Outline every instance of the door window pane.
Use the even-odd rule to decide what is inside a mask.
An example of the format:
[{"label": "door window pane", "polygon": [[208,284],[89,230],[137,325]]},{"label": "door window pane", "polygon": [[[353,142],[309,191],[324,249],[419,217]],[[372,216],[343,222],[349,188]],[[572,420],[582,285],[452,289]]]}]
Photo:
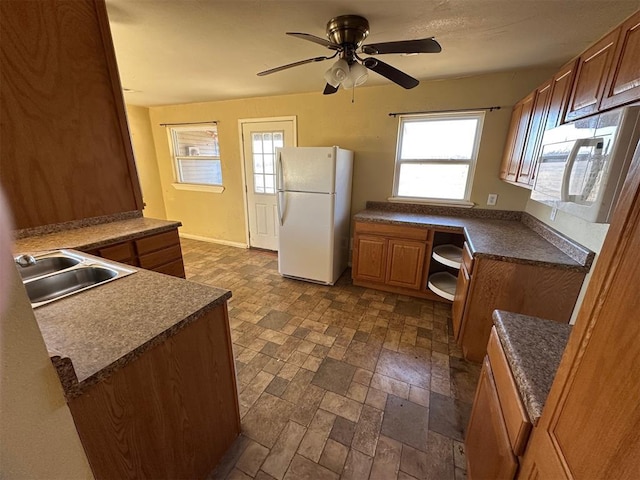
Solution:
[{"label": "door window pane", "polygon": [[283,146],[284,133],[280,131],[274,132],[257,132],[252,134],[254,189],[254,193],[267,194],[275,195],[275,149]]}]

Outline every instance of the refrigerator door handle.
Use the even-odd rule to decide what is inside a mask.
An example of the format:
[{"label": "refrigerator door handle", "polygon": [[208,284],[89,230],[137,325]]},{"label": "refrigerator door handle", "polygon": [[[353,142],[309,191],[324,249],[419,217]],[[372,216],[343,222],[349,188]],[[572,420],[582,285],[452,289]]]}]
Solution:
[{"label": "refrigerator door handle", "polygon": [[276,206],[277,204],[277,212],[280,226],[284,225],[283,224],[283,211],[281,203],[281,199],[284,192],[278,190],[277,193]]},{"label": "refrigerator door handle", "polygon": [[283,176],[283,165],[282,161],[281,152],[278,152],[278,167],[276,181],[276,189],[279,191],[283,190],[284,177]]}]

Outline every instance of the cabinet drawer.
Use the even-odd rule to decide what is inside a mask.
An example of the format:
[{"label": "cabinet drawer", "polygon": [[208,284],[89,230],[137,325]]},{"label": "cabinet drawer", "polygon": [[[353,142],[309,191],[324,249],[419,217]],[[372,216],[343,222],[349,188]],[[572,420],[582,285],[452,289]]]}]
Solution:
[{"label": "cabinet drawer", "polygon": [[174,276],[176,277],[185,278],[185,274],[184,267],[182,259],[178,259],[169,263],[155,268],[154,271],[165,274]]},{"label": "cabinet drawer", "polygon": [[156,269],[156,267],[178,260],[182,258],[180,245],[175,245],[165,249],[139,256],[140,267],[148,269]]},{"label": "cabinet drawer", "polygon": [[472,269],[474,261],[468,245],[467,242],[464,242],[463,249],[462,258],[462,262],[466,268],[467,272],[469,275],[472,273]]},{"label": "cabinet drawer", "polygon": [[432,241],[433,231],[426,228],[409,226],[385,224],[372,223],[356,222],[355,231],[359,233],[363,233],[381,235],[388,237],[394,237],[413,240]]},{"label": "cabinet drawer", "polygon": [[493,373],[501,408],[510,442],[514,452],[517,456],[523,454],[530,434],[531,426],[528,416],[526,412],[509,366],[503,349],[494,326],[492,328],[488,344],[488,353]]},{"label": "cabinet drawer", "polygon": [[133,246],[131,242],[126,242],[118,244],[98,249],[97,253],[100,257],[111,260],[126,263],[131,263],[135,257]]},{"label": "cabinet drawer", "polygon": [[147,253],[163,249],[175,245],[179,245],[179,238],[177,229],[170,231],[142,238],[135,241],[138,254],[141,256]]}]

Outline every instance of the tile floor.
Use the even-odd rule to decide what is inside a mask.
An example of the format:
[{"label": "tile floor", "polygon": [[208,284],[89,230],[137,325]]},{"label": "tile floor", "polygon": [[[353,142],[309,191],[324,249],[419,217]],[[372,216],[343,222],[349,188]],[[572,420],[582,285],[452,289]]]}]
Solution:
[{"label": "tile floor", "polygon": [[233,290],[229,311],[237,370],[242,433],[210,478],[215,479],[401,479],[465,479],[466,461],[462,442],[479,373],[479,365],[464,361],[450,334],[450,309],[448,305],[353,286],[347,270],[336,286],[330,287],[282,278],[277,271],[277,257],[273,253],[242,249],[182,239],[187,279]]}]

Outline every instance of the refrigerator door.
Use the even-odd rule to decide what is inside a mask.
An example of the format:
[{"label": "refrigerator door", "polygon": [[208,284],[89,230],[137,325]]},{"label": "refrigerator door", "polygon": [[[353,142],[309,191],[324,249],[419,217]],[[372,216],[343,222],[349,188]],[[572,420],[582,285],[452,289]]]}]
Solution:
[{"label": "refrigerator door", "polygon": [[279,274],[304,279],[326,284],[335,284],[333,261],[333,236],[335,195],[329,194],[298,192],[283,192],[279,197],[282,222],[279,233],[279,249],[278,260]]},{"label": "refrigerator door", "polygon": [[322,193],[335,193],[336,147],[285,147],[277,150],[277,189],[283,191],[311,192]]}]

